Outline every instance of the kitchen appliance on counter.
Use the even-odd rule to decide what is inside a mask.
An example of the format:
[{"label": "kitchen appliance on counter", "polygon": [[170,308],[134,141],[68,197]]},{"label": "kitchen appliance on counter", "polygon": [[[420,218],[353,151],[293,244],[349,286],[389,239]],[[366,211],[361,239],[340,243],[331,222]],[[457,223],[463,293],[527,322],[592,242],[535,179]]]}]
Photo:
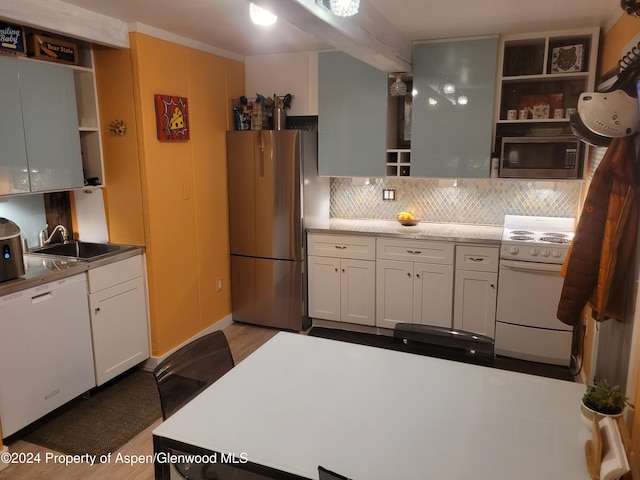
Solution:
[{"label": "kitchen appliance on counter", "polygon": [[570,365],[573,328],[557,319],[556,315],[563,284],[560,270],[574,235],[575,218],[506,215],[501,246],[496,320],[495,351],[498,355],[544,363],[566,366]]},{"label": "kitchen appliance on counter", "polygon": [[0,262],[0,282],[17,278],[25,273],[20,228],[13,222],[5,218],[0,218],[0,247],[1,251]]},{"label": "kitchen appliance on counter", "polygon": [[232,316],[235,321],[301,331],[310,325],[306,303],[305,227],[329,219],[329,178],[317,176],[317,132],[297,130],[263,130],[259,131],[232,131],[227,133],[227,147],[230,231]]}]

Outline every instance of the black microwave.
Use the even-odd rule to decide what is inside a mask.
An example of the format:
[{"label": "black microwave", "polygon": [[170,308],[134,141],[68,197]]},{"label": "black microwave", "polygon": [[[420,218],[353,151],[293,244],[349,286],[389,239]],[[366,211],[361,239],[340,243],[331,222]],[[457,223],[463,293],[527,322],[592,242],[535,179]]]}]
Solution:
[{"label": "black microwave", "polygon": [[532,137],[503,137],[502,141],[501,158],[499,176],[505,178],[524,178],[573,179],[579,178],[580,166],[580,141],[574,137],[563,136],[551,137]]}]

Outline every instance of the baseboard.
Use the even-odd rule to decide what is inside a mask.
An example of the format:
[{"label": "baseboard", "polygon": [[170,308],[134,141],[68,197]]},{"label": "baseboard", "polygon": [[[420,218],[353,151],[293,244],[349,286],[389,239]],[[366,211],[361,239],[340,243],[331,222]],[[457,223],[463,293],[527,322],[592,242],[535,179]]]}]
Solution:
[{"label": "baseboard", "polygon": [[156,357],[154,356],[149,357],[146,361],[142,363],[142,368],[145,370],[153,371],[157,365],[174,352],[198,338],[215,331],[221,330],[233,324],[232,314],[229,314],[217,322],[197,334],[173,349],[161,356]]}]

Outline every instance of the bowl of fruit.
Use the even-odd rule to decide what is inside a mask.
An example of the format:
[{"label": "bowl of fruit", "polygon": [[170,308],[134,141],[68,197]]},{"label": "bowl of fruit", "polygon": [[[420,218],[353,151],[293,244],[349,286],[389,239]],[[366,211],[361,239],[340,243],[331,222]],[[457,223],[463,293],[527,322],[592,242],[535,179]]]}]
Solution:
[{"label": "bowl of fruit", "polygon": [[414,215],[409,212],[407,212],[403,211],[398,214],[397,217],[398,222],[404,226],[414,226],[416,225],[421,221],[414,216]]}]

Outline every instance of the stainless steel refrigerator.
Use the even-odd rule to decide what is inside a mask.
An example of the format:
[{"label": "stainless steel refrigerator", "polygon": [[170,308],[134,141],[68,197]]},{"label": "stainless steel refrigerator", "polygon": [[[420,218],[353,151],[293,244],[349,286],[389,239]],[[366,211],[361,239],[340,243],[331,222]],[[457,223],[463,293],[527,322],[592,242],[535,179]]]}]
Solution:
[{"label": "stainless steel refrigerator", "polygon": [[304,330],[310,323],[307,314],[307,281],[305,256],[306,226],[329,218],[329,179],[317,175],[317,133],[298,130],[264,130],[260,131],[232,131],[227,133],[227,150],[230,234],[232,316],[235,321],[294,330]]}]

